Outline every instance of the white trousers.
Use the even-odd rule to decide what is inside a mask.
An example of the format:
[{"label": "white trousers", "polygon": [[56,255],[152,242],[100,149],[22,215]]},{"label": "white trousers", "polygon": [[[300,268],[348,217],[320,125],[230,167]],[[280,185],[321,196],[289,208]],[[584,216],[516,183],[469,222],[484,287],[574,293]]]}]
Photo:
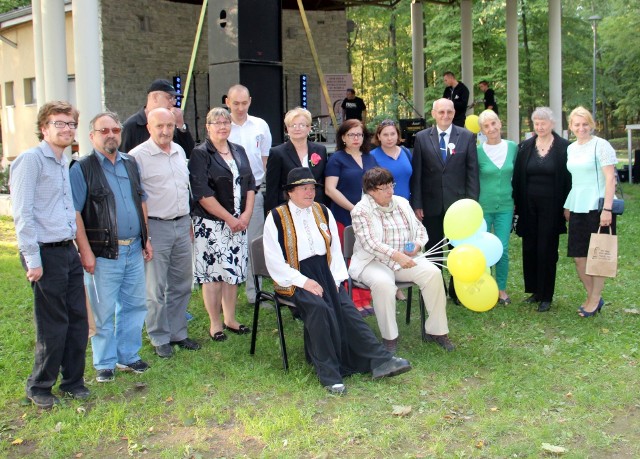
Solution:
[{"label": "white trousers", "polygon": [[426,333],[434,335],[443,335],[449,333],[446,313],[446,298],[441,271],[435,265],[425,258],[418,258],[415,267],[395,271],[378,261],[374,260],[367,265],[356,280],[370,287],[375,312],[382,338],[389,340],[398,338],[398,328],[396,318],[396,281],[415,283],[420,289],[428,315],[425,325]]}]

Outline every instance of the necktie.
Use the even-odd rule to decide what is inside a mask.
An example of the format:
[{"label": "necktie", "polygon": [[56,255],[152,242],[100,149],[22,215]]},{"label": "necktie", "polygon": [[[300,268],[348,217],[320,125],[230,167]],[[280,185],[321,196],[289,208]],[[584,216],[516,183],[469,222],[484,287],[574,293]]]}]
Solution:
[{"label": "necktie", "polygon": [[443,162],[446,162],[447,156],[447,151],[444,137],[445,139],[446,132],[441,132],[440,135],[440,139],[439,146]]}]

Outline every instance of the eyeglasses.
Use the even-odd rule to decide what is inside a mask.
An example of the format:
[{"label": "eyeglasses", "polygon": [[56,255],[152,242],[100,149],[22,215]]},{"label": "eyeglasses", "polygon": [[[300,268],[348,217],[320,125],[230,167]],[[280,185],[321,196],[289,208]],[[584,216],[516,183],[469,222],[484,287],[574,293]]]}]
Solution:
[{"label": "eyeglasses", "polygon": [[55,127],[59,129],[63,129],[66,125],[70,129],[76,129],[79,123],[75,122],[54,121],[51,121],[46,124],[51,124],[55,126]]},{"label": "eyeglasses", "polygon": [[345,135],[350,138],[363,138],[364,136],[364,134],[362,133],[349,133]]},{"label": "eyeglasses", "polygon": [[380,186],[375,189],[378,191],[392,191],[395,189],[396,183],[394,182],[389,184]]},{"label": "eyeglasses", "polygon": [[304,129],[310,126],[307,124],[301,123],[299,124],[295,123],[297,124],[292,124],[288,126],[291,129]]},{"label": "eyeglasses", "polygon": [[118,127],[113,127],[115,128],[110,128],[94,129],[95,132],[99,132],[103,135],[108,135],[109,133],[110,132],[114,134],[115,135],[120,134],[122,130],[122,128]]},{"label": "eyeglasses", "polygon": [[209,125],[213,125],[219,128],[222,127],[227,127],[231,125],[231,122],[226,120],[224,121],[218,121],[207,123]]},{"label": "eyeglasses", "polygon": [[168,98],[169,101],[174,102],[177,100],[177,96],[176,95],[168,94],[170,93],[165,93]]},{"label": "eyeglasses", "polygon": [[389,119],[384,119],[380,124],[381,127],[394,126],[395,126],[395,122],[394,121]]}]

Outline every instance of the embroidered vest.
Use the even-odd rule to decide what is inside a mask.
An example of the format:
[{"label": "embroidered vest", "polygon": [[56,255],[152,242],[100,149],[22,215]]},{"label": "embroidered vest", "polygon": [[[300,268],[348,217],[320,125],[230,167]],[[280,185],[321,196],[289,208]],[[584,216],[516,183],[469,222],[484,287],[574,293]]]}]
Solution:
[{"label": "embroidered vest", "polygon": [[[297,246],[297,237],[293,220],[288,204],[283,204],[272,210],[274,222],[278,231],[278,239],[286,262],[294,269],[299,270],[299,264]],[[324,231],[320,229],[323,224],[328,228],[328,210],[324,205],[314,202],[312,206],[312,212],[316,223],[325,242],[326,249],[327,263],[331,264],[331,236],[328,231]],[[289,287],[283,287],[274,282],[274,290],[280,295],[289,297],[293,295],[296,287],[293,285]]]}]

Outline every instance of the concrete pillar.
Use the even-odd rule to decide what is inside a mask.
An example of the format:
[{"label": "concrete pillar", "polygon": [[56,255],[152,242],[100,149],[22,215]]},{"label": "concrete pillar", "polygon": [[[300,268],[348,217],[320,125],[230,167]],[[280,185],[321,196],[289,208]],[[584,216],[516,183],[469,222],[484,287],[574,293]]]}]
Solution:
[{"label": "concrete pillar", "polygon": [[89,122],[95,115],[103,110],[102,78],[101,61],[101,47],[99,16],[99,9],[98,0],[73,1],[72,8],[74,39],[75,72],[76,82],[76,95],[77,107],[80,112],[80,120],[78,129],[76,133],[76,139],[79,144],[79,154],[84,155],[90,153],[92,148],[89,138]]},{"label": "concrete pillar", "polygon": [[44,69],[43,54],[42,31],[41,0],[32,0],[32,8],[34,44],[35,73],[36,93],[36,98],[37,106],[40,107],[46,102]]},{"label": "concrete pillar", "polygon": [[[474,101],[474,86],[473,51],[472,0],[460,0],[461,26],[461,42],[462,68],[461,81],[469,88],[469,106]],[[473,114],[473,108],[467,110],[467,114]]]},{"label": "concrete pillar", "polygon": [[[42,37],[42,45],[43,67],[45,78],[44,84],[45,92],[45,100],[38,104],[53,100],[68,100],[68,81],[66,47],[65,20],[65,9],[64,0],[45,0],[41,1]],[[76,65],[81,66],[83,61],[79,61]]]},{"label": "concrete pillar", "polygon": [[424,37],[423,28],[424,24],[423,19],[423,10],[421,0],[412,0],[411,9],[412,45],[413,88],[413,97],[414,105],[417,111],[424,116],[425,112],[424,95],[424,74],[425,70],[423,45],[424,41]]},{"label": "concrete pillar", "polygon": [[517,0],[507,0],[506,5],[506,25],[507,47],[507,138],[515,142],[519,142],[520,138],[519,89],[519,71],[518,67],[519,61],[518,48],[519,44],[518,29],[518,9]]},{"label": "concrete pillar", "polygon": [[562,97],[562,44],[561,21],[562,11],[561,2],[554,0],[548,0],[549,34],[549,106],[552,110],[556,118],[556,131],[562,135],[563,128]]}]

